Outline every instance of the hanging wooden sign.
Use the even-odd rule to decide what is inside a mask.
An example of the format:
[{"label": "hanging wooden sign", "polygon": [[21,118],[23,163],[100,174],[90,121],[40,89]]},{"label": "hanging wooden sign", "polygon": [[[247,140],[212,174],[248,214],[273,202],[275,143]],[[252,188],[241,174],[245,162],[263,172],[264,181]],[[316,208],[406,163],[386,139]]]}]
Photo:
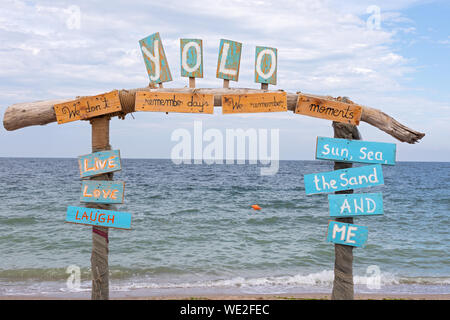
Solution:
[{"label": "hanging wooden sign", "polygon": [[383,215],[383,206],[382,193],[360,193],[358,194],[332,194],[328,195],[329,207],[329,213],[331,217],[344,217],[367,216]]},{"label": "hanging wooden sign", "polygon": [[247,94],[225,95],[222,96],[222,114],[235,113],[246,113],[269,112],[283,112],[287,111],[287,97],[285,92],[278,92],[274,93],[251,93]]},{"label": "hanging wooden sign", "polygon": [[180,39],[181,61],[181,77],[203,78],[203,54],[202,39]]},{"label": "hanging wooden sign", "polygon": [[306,96],[299,94],[297,103],[295,113],[339,122],[347,123],[355,125],[359,125],[362,111],[362,107],[355,104],[351,104],[317,97]]},{"label": "hanging wooden sign", "polygon": [[54,109],[58,125],[59,124],[70,122],[78,120],[83,120],[98,116],[121,111],[122,109],[120,102],[118,91],[116,90],[110,92],[94,96],[80,98],[76,100],[54,105]]},{"label": "hanging wooden sign", "polygon": [[162,43],[159,33],[155,33],[139,41],[140,46],[146,67],[149,78],[151,83],[161,83],[165,82],[172,81],[172,79],[169,67],[168,62],[165,55]]},{"label": "hanging wooden sign", "polygon": [[367,227],[351,224],[334,221],[330,221],[328,227],[327,237],[327,241],[329,242],[357,247],[364,247],[367,241],[368,237],[368,229]]},{"label": "hanging wooden sign", "polygon": [[332,138],[322,137],[318,137],[316,145],[316,159],[331,160],[344,162],[375,163],[390,165],[395,165],[396,151],[396,144],[390,143],[371,142],[359,140],[352,140]]},{"label": "hanging wooden sign", "polygon": [[381,165],[377,164],[378,165],[372,165],[346,169],[337,170],[329,172],[310,174],[304,175],[305,190],[306,194],[328,193],[337,191],[355,189],[380,185],[384,184],[384,182]]},{"label": "hanging wooden sign", "polygon": [[80,202],[97,203],[114,204],[123,203],[124,197],[124,181],[111,181],[89,180],[83,180],[82,183]]},{"label": "hanging wooden sign", "polygon": [[242,43],[237,42],[229,40],[221,39],[220,43],[219,52],[218,62],[216,76],[218,78],[229,80],[238,81],[239,76],[240,58],[241,60]]},{"label": "hanging wooden sign", "polygon": [[87,155],[79,156],[78,160],[81,178],[91,177],[110,172],[113,172],[121,170],[120,150],[109,150],[108,151],[104,151],[92,153]]},{"label": "hanging wooden sign", "polygon": [[265,83],[269,84],[276,85],[277,81],[277,49],[275,48],[263,47],[257,46],[255,56],[255,82],[260,83]]},{"label": "hanging wooden sign", "polygon": [[213,114],[214,110],[214,94],[182,93],[170,93],[152,92],[140,91],[136,93],[135,110],[138,111],[165,112],[190,113],[200,113]]},{"label": "hanging wooden sign", "polygon": [[131,229],[131,214],[126,212],[120,212],[109,210],[80,207],[70,206],[67,209],[66,218],[65,222],[70,223],[98,226],[111,228],[124,229]]}]

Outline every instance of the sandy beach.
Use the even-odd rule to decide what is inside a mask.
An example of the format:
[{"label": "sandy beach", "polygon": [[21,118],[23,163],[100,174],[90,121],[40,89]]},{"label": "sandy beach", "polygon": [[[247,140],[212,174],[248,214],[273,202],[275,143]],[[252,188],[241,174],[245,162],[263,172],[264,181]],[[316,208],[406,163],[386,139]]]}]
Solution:
[{"label": "sandy beach", "polygon": [[[206,295],[196,296],[190,295],[168,296],[144,296],[140,297],[132,296],[114,297],[110,300],[330,300],[332,294],[307,293],[302,294],[280,295],[219,295]],[[355,300],[450,300],[450,294],[369,294],[355,294]],[[60,297],[42,296],[0,296],[0,300],[86,300],[81,298]]]}]

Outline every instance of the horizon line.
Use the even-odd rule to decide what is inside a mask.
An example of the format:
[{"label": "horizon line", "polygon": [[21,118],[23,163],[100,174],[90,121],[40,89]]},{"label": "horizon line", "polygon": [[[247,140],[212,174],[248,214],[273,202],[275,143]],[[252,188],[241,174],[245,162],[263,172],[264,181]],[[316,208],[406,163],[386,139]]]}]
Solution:
[{"label": "horizon line", "polygon": [[[47,157],[25,156],[0,156],[0,159],[4,158],[5,159],[11,158],[20,159],[76,159],[79,157]],[[450,163],[450,161],[430,160],[422,161],[424,160],[399,160],[395,163],[404,162],[417,162],[428,163],[426,162],[435,163]],[[122,158],[120,159],[139,160],[173,160],[169,158],[146,158],[130,157]],[[331,160],[309,159],[279,159],[278,161],[318,161],[316,160],[335,162]],[[243,161],[241,160],[250,161],[259,161],[259,159],[233,159],[233,161]],[[193,160],[191,161],[200,160],[204,161],[209,160],[213,159],[198,159],[192,158],[190,159],[182,159],[185,160]],[[224,161],[224,165],[227,159],[218,159]],[[358,162],[351,162],[354,163],[360,163]],[[271,161],[275,161],[277,160],[269,160]],[[186,163],[181,163],[184,164]],[[215,164],[217,163],[212,163]]]}]

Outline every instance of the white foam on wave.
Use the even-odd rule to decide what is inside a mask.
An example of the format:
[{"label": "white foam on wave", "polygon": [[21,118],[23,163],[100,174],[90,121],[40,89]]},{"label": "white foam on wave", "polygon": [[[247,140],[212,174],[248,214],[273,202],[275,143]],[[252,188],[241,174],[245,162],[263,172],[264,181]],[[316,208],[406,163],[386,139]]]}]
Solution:
[{"label": "white foam on wave", "polygon": [[[334,279],[334,270],[323,270],[315,273],[275,276],[247,277],[240,276],[220,279],[202,280],[200,275],[196,275],[198,280],[173,280],[165,281],[160,276],[150,277],[140,277],[118,280],[110,280],[110,291],[120,295],[120,292],[136,293],[141,292],[153,294],[172,292],[203,292],[262,293],[304,292],[328,292],[332,287]],[[376,276],[370,275],[354,275],[355,290],[362,292],[373,292],[373,289],[383,292],[398,291],[409,293],[423,292],[450,293],[450,277],[401,277],[388,273],[380,273]],[[88,295],[91,290],[91,281],[82,281],[80,288],[68,288],[65,282],[54,282],[42,281],[38,282],[25,282],[14,285],[8,284],[4,286],[0,285],[0,295],[34,295],[49,294],[78,295],[82,296]]]},{"label": "white foam on wave", "polygon": [[[137,280],[118,286],[112,286],[111,289],[117,291],[125,291],[139,289],[151,289],[204,288],[240,288],[263,287],[318,287],[329,288],[332,286],[334,278],[334,271],[330,270],[325,270],[315,273],[291,275],[287,276],[265,277],[248,278],[240,277],[235,277],[228,279],[207,280],[203,281],[171,283],[161,283],[145,281]],[[360,276],[354,276],[354,285],[372,285],[378,283],[381,285],[395,285],[400,283],[400,279],[389,273],[381,273],[378,278],[366,275]]]}]

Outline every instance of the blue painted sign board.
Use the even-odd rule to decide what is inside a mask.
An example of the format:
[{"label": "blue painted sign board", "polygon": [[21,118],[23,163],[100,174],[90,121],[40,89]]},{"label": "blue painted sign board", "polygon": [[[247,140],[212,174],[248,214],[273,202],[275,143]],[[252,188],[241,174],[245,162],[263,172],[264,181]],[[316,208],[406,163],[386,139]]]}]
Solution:
[{"label": "blue painted sign board", "polygon": [[109,210],[80,207],[70,206],[67,209],[66,219],[65,222],[79,224],[121,229],[131,229],[131,214],[124,212],[120,212]]},{"label": "blue painted sign board", "polygon": [[104,151],[92,153],[87,155],[79,156],[78,159],[81,179],[82,178],[90,177],[102,174],[121,170],[120,150],[108,150],[108,151]]},{"label": "blue painted sign board", "polygon": [[202,39],[180,39],[181,61],[181,76],[186,77],[203,78],[203,60]]},{"label": "blue painted sign board", "polygon": [[241,55],[242,47],[242,43],[237,42],[229,40],[221,39],[220,43],[219,52],[218,62],[216,76],[218,78],[236,81],[238,81]]},{"label": "blue painted sign board", "polygon": [[151,84],[152,83],[161,83],[171,81],[172,79],[168,63],[165,54],[161,39],[159,33],[155,33],[139,41],[140,46],[146,67]]},{"label": "blue painted sign board", "polygon": [[124,197],[124,181],[111,181],[89,180],[83,180],[82,183],[80,202],[97,203],[114,204],[123,203]]},{"label": "blue painted sign board", "polygon": [[366,216],[383,215],[383,206],[382,193],[359,193],[357,194],[332,194],[328,195],[329,207],[329,212],[331,217],[345,217]]},{"label": "blue painted sign board", "polygon": [[269,84],[276,85],[277,81],[277,48],[263,47],[257,46],[255,53],[255,82],[260,83],[265,83]]},{"label": "blue painted sign board", "polygon": [[328,193],[337,191],[355,189],[380,185],[384,184],[384,182],[381,165],[377,164],[378,165],[371,165],[353,168],[337,170],[329,172],[309,174],[304,175],[305,190],[306,194]]},{"label": "blue painted sign board", "polygon": [[395,165],[396,157],[396,144],[390,143],[371,142],[358,140],[351,140],[334,138],[318,137],[316,147],[316,159],[329,160],[345,162],[354,162],[376,164]]},{"label": "blue painted sign board", "polygon": [[367,227],[351,224],[334,221],[330,221],[328,227],[327,238],[327,242],[329,242],[357,247],[364,247],[367,241],[368,237],[368,229]]}]

